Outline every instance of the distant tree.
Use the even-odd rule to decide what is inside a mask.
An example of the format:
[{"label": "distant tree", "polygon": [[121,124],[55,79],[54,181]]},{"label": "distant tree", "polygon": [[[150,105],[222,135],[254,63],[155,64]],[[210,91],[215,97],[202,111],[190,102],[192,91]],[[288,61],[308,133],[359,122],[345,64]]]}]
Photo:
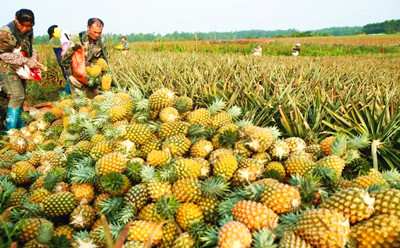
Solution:
[{"label": "distant tree", "polygon": [[400,32],[400,20],[387,20],[387,21],[379,23],[368,24],[363,27],[362,31],[367,34],[376,34],[380,33],[393,34],[399,32]]}]

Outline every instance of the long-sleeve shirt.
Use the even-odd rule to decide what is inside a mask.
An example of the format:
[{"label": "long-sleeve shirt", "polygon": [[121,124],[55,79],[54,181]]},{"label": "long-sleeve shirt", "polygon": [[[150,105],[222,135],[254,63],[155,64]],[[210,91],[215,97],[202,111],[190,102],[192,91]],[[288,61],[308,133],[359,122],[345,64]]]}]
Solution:
[{"label": "long-sleeve shirt", "polygon": [[63,30],[61,30],[61,35],[59,39],[53,37],[49,40],[48,44],[52,46],[54,48],[62,48],[61,56],[63,56],[65,54],[68,47],[69,42],[72,35],[70,32]]},{"label": "long-sleeve shirt", "polygon": [[[0,28],[0,71],[6,71],[15,70],[22,65],[26,64],[31,56],[30,57],[29,49],[31,45],[30,32],[24,35],[17,30],[13,30],[7,25]],[[21,51],[25,52],[26,56],[25,58],[21,53],[14,53],[15,49],[21,49]],[[37,53],[35,49],[32,49],[32,57],[37,58]],[[15,35],[16,32],[18,32],[19,40]]]},{"label": "long-sleeve shirt", "polygon": [[92,41],[87,34],[78,33],[73,35],[70,40],[67,50],[62,59],[62,64],[65,69],[68,76],[72,76],[72,56],[77,48],[84,47],[86,62],[87,66],[94,65],[99,58],[103,58],[103,59],[107,60],[108,56],[108,52],[104,42],[100,39],[96,41]]}]

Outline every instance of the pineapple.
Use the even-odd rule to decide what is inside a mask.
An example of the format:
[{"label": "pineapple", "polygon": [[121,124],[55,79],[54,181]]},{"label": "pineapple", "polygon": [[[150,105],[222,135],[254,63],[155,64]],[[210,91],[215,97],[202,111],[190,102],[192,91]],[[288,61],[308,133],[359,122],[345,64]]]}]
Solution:
[{"label": "pineapple", "polygon": [[160,111],[159,116],[160,120],[164,122],[171,122],[176,121],[180,118],[178,110],[172,107],[167,107],[165,108],[164,108]]},{"label": "pineapple", "polygon": [[203,222],[204,218],[203,213],[198,205],[194,203],[189,202],[185,202],[185,203],[180,204],[178,209],[176,213],[176,220],[179,225],[183,230],[187,231],[190,225],[194,222],[198,221]]},{"label": "pineapple", "polygon": [[142,184],[138,184],[130,188],[128,192],[125,194],[124,201],[126,204],[131,205],[134,209],[138,210],[142,208],[148,201],[149,197],[146,186]]},{"label": "pineapple", "polygon": [[384,190],[374,191],[370,194],[375,200],[374,209],[375,207],[375,214],[379,215],[382,214],[387,214],[394,215],[398,217],[400,217],[400,190],[396,189],[382,189]]},{"label": "pineapple", "polygon": [[17,189],[13,192],[11,194],[9,198],[6,203],[7,208],[8,207],[13,206],[18,206],[23,204],[25,197],[26,199],[27,194],[27,190],[24,188],[15,188]]},{"label": "pineapple", "polygon": [[96,212],[94,208],[92,206],[88,205],[79,205],[74,209],[70,215],[70,225],[75,228],[78,229],[84,229],[88,228],[94,223],[95,219]]},{"label": "pineapple", "polygon": [[135,123],[137,124],[130,124],[130,125],[126,127],[126,133],[123,138],[133,142],[137,145],[141,145],[145,143],[146,143],[147,140],[151,138],[152,131],[150,127],[151,126],[149,126],[145,124],[139,124]]},{"label": "pineapple", "polygon": [[173,244],[172,248],[191,248],[195,247],[195,239],[192,238],[189,233],[185,232],[186,233],[183,233],[177,237]]},{"label": "pineapple", "polygon": [[285,231],[282,238],[281,239],[279,245],[280,248],[314,248],[304,240],[302,239],[297,235],[296,235],[291,231]]},{"label": "pineapple", "polygon": [[76,183],[71,185],[71,191],[74,195],[77,204],[89,204],[94,198],[94,188],[91,184],[87,183],[83,183],[81,184]]},{"label": "pineapple", "polygon": [[319,160],[317,163],[318,166],[329,168],[333,169],[337,174],[337,178],[341,178],[340,177],[345,166],[345,160],[342,158],[336,155],[329,155]]},{"label": "pineapple", "polygon": [[213,197],[212,196],[208,197],[202,197],[196,202],[200,208],[203,213],[205,223],[217,223],[218,219],[219,219],[218,214],[218,206],[220,202],[217,197]]},{"label": "pineapple", "polygon": [[16,163],[12,165],[12,167],[10,175],[14,183],[18,185],[23,185],[31,183],[31,181],[28,177],[28,172],[34,172],[35,170],[34,166],[29,163],[30,162],[24,161],[19,161],[21,162],[16,162]]},{"label": "pineapple", "polygon": [[284,177],[285,179],[286,174],[284,166],[279,162],[271,162],[267,164],[265,168],[265,173],[264,173],[267,178],[273,178],[278,180],[279,181],[283,181]]},{"label": "pineapple", "polygon": [[298,137],[290,137],[283,140],[288,144],[291,153],[294,152],[299,152],[304,150],[307,146],[304,140]]},{"label": "pineapple", "polygon": [[114,153],[110,153],[104,156],[97,161],[95,166],[97,174],[102,176],[110,173],[111,172],[115,172],[122,173],[125,169],[127,166],[127,161],[121,152],[114,152]]},{"label": "pineapple", "polygon": [[311,160],[306,157],[307,156],[297,155],[292,155],[284,162],[285,166],[287,175],[290,176],[297,174],[303,176],[315,167],[315,163]]},{"label": "pineapple", "polygon": [[171,184],[167,181],[162,181],[160,180],[156,177],[154,168],[149,166],[145,166],[141,169],[140,173],[142,180],[146,183],[147,191],[150,197],[153,201],[157,201],[164,197],[172,195],[172,189]]},{"label": "pineapple", "polygon": [[206,158],[211,151],[213,151],[214,148],[211,142],[207,140],[199,140],[191,146],[190,151],[190,156],[197,158]]},{"label": "pineapple", "polygon": [[276,213],[286,213],[297,210],[300,206],[301,202],[301,198],[298,189],[292,186],[286,184],[278,183],[274,183],[275,179],[274,181],[269,181],[269,183],[264,184],[264,187],[262,191],[261,196],[260,202],[268,207]]},{"label": "pineapple", "polygon": [[171,160],[171,155],[169,152],[165,151],[158,150],[154,150],[147,154],[147,162],[150,166],[157,167],[162,167],[168,164]]},{"label": "pineapple", "polygon": [[264,128],[257,128],[256,130],[249,134],[249,141],[247,144],[252,151],[257,152],[263,152],[267,150],[272,144],[274,139],[273,134],[270,129]]},{"label": "pineapple", "polygon": [[52,223],[47,220],[42,218],[27,218],[22,220],[22,226],[20,231],[19,240],[20,241],[24,243],[30,240],[35,239],[38,235],[42,224],[47,223],[45,224],[50,224]]},{"label": "pineapple", "polygon": [[158,135],[161,139],[165,139],[171,137],[175,135],[186,135],[188,132],[188,126],[186,123],[179,121],[173,121],[169,122],[166,122],[161,124],[159,128]]},{"label": "pineapple", "polygon": [[333,210],[339,213],[341,213],[347,218],[349,218],[350,224],[361,221],[370,217],[374,212],[374,198],[371,198],[366,190],[355,188],[347,188],[339,191],[329,197],[319,205],[319,208]]},{"label": "pineapple", "polygon": [[172,106],[174,101],[175,95],[174,97],[174,92],[168,89],[162,88],[152,93],[149,98],[149,104],[151,109],[154,110],[160,110],[167,107]]},{"label": "pineapple", "polygon": [[207,126],[211,124],[211,112],[208,110],[204,108],[200,108],[193,111],[188,115],[187,120],[191,125],[200,125]]},{"label": "pineapple", "polygon": [[138,216],[140,219],[141,220],[150,221],[155,223],[159,223],[163,221],[164,219],[161,215],[157,213],[156,207],[156,203],[149,203],[141,209]]},{"label": "pineapple", "polygon": [[176,135],[165,139],[165,140],[162,145],[162,150],[167,150],[171,153],[172,157],[179,157],[183,155],[188,151],[189,151],[191,144],[190,140],[183,135]]},{"label": "pineapple", "polygon": [[271,156],[272,160],[282,161],[288,158],[290,151],[290,149],[288,145],[285,141],[281,140],[278,140],[274,142],[268,150],[268,152]]},{"label": "pineapple", "polygon": [[250,201],[243,200],[236,203],[231,210],[232,212],[233,219],[242,223],[247,227],[250,231],[259,230],[263,228],[267,228],[271,230],[278,228],[278,215],[270,209],[264,205],[258,202]]},{"label": "pineapple", "polygon": [[174,103],[173,106],[181,113],[192,110],[193,106],[193,100],[190,98],[186,96],[179,96],[181,97],[177,97],[174,99]]},{"label": "pineapple", "polygon": [[128,113],[127,109],[125,107],[117,105],[112,107],[108,110],[108,115],[109,113],[111,122],[116,123],[114,122],[120,121],[125,119]]},{"label": "pineapple", "polygon": [[94,145],[90,151],[90,155],[93,159],[97,161],[98,160],[105,155],[113,152],[116,147],[116,144],[112,142],[107,141],[103,141],[96,144]]},{"label": "pineapple", "polygon": [[38,204],[43,201],[43,199],[51,194],[49,191],[43,188],[39,188],[41,189],[36,189],[29,198],[29,203],[33,203]]},{"label": "pineapple", "polygon": [[397,215],[381,214],[368,219],[363,221],[357,224],[352,227],[350,237],[357,239],[357,247],[362,248],[400,247],[400,220]]},{"label": "pineapple", "polygon": [[220,176],[228,180],[230,180],[233,176],[234,172],[238,169],[238,163],[234,155],[228,153],[218,156],[213,163],[213,174],[217,176]]},{"label": "pineapple", "polygon": [[64,216],[70,214],[73,210],[75,206],[75,197],[72,193],[68,192],[60,192],[46,197],[42,202],[41,205],[41,211],[47,216],[51,217]]},{"label": "pineapple", "polygon": [[250,231],[245,225],[240,222],[236,221],[231,221],[222,226],[218,234],[218,247],[221,248],[228,248],[237,247],[246,248],[250,248],[252,241],[252,236]]},{"label": "pineapple", "polygon": [[194,160],[190,159],[182,158],[177,158],[172,165],[175,169],[177,174],[177,178],[179,179],[186,178],[196,178],[200,177],[202,168],[200,164]]},{"label": "pineapple", "polygon": [[335,136],[330,136],[328,137],[327,137],[320,142],[320,149],[324,155],[328,156],[329,155],[330,155],[332,145],[336,138]]},{"label": "pineapple", "polygon": [[294,234],[299,236],[312,246],[322,248],[331,248],[335,247],[339,248],[344,247],[347,242],[349,238],[350,228],[349,220],[340,213],[335,212],[334,210],[322,209],[318,209],[316,210],[309,210],[304,212],[299,216],[293,229]]},{"label": "pineapple", "polygon": [[75,233],[76,231],[71,227],[67,225],[63,225],[58,227],[54,230],[54,231],[52,235],[55,236],[59,236],[64,235],[70,240],[74,239],[72,237]]},{"label": "pineapple", "polygon": [[364,188],[368,188],[374,185],[377,185],[382,187],[383,188],[387,188],[388,186],[387,182],[385,180],[380,172],[372,168],[368,174],[369,175],[366,175],[360,176],[351,181],[350,185],[351,187]]},{"label": "pineapple", "polygon": [[162,232],[162,228],[157,230],[158,224],[153,222],[137,220],[138,221],[132,221],[129,228],[129,232],[127,238],[128,241],[139,241],[144,243],[147,242],[152,236],[152,245],[156,245],[160,243],[162,239],[163,234]]},{"label": "pineapple", "polygon": [[157,136],[153,134],[148,141],[139,147],[139,153],[140,157],[145,158],[146,158],[149,153],[154,150],[160,150],[162,145],[162,141],[161,140],[157,138]]},{"label": "pineapple", "polygon": [[181,202],[196,202],[200,200],[202,195],[201,188],[201,182],[197,179],[185,178],[177,180],[173,185],[172,190],[173,195]]},{"label": "pineapple", "polygon": [[163,234],[161,247],[163,248],[172,247],[179,233],[177,228],[174,223],[168,222],[163,226]]}]

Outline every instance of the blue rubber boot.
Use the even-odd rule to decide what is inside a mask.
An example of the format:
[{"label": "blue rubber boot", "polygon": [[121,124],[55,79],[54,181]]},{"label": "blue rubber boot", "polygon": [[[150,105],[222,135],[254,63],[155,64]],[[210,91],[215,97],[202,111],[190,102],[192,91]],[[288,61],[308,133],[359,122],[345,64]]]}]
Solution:
[{"label": "blue rubber boot", "polygon": [[22,105],[20,108],[20,113],[18,119],[17,125],[17,129],[20,129],[25,126],[25,121],[22,117],[22,113],[24,112],[23,107]]},{"label": "blue rubber boot", "polygon": [[67,95],[71,94],[70,84],[69,80],[65,81],[67,82],[66,85],[65,89],[63,91],[59,91],[59,94],[67,94]]},{"label": "blue rubber boot", "polygon": [[20,118],[21,109],[19,108],[12,108],[8,107],[7,110],[7,115],[5,123],[6,124],[5,131],[6,132],[10,130],[11,129],[17,129],[18,123],[18,121]]}]

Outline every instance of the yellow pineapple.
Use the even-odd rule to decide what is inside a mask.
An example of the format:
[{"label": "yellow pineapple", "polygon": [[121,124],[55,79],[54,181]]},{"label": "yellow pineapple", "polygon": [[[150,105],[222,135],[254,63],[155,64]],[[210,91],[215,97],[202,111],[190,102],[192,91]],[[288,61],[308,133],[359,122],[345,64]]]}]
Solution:
[{"label": "yellow pineapple", "polygon": [[105,175],[110,173],[111,172],[115,172],[122,173],[125,169],[127,166],[127,161],[121,152],[114,152],[106,155],[99,159],[95,164],[96,172],[99,175]]},{"label": "yellow pineapple", "polygon": [[249,141],[247,144],[250,149],[255,152],[263,152],[267,150],[272,144],[274,139],[273,134],[269,129],[265,128],[257,128],[256,130],[251,133],[250,132],[249,138],[248,136]]},{"label": "yellow pineapple", "polygon": [[193,157],[202,158],[206,158],[211,151],[213,151],[214,148],[211,142],[207,140],[199,140],[191,146],[190,151],[190,155]]},{"label": "yellow pineapple", "polygon": [[171,90],[163,88],[164,89],[160,89],[152,93],[149,98],[149,104],[151,109],[154,110],[160,110],[162,109],[173,105],[174,98],[175,98],[174,94]]},{"label": "yellow pineapple", "polygon": [[141,145],[145,143],[151,137],[152,133],[151,127],[145,124],[132,124],[126,127],[126,133],[124,137],[124,139],[127,139],[133,142],[137,145]]},{"label": "yellow pineapple", "polygon": [[264,205],[258,202],[242,200],[235,204],[232,209],[232,213],[233,219],[242,223],[251,231],[258,230],[265,228],[272,230],[278,227],[278,215],[270,209]]},{"label": "yellow pineapple", "polygon": [[333,143],[336,138],[335,136],[330,136],[324,139],[320,142],[320,148],[323,154],[327,156],[330,155],[331,148]]},{"label": "yellow pineapple", "polygon": [[162,149],[165,150],[169,151],[171,153],[172,157],[179,157],[183,155],[188,151],[189,151],[191,144],[190,140],[183,135],[177,135],[166,138],[162,145]]},{"label": "yellow pineapple", "polygon": [[162,139],[165,139],[171,137],[175,135],[186,135],[188,132],[188,126],[186,123],[179,121],[173,121],[169,122],[166,122],[161,124],[158,132],[158,136]]},{"label": "yellow pineapple", "polygon": [[305,156],[299,155],[291,155],[284,163],[286,170],[287,175],[290,176],[297,174],[298,174],[303,176],[315,167],[315,162],[314,162]]},{"label": "yellow pineapple", "polygon": [[198,179],[186,178],[185,178],[177,180],[173,185],[172,190],[173,195],[181,202],[196,202],[200,200],[202,195],[201,188],[201,184],[199,180]]},{"label": "yellow pineapple", "polygon": [[204,217],[202,212],[200,208],[197,204],[189,202],[185,202],[185,203],[180,204],[176,213],[176,220],[179,225],[183,230],[187,231],[190,225],[194,222],[198,221],[202,222],[204,221]]},{"label": "yellow pineapple", "polygon": [[400,190],[396,189],[382,189],[384,190],[374,191],[370,194],[373,199],[374,197],[375,201],[374,207],[375,211],[375,214],[379,215],[380,214],[387,214],[394,215],[400,217]]},{"label": "yellow pineapple", "polygon": [[297,210],[300,206],[301,202],[301,198],[298,189],[292,186],[285,184],[279,183],[274,183],[275,179],[272,183],[268,183],[264,184],[264,189],[262,190],[260,202],[265,205],[271,209],[276,213],[286,213]]},{"label": "yellow pineapple", "polygon": [[298,137],[290,137],[284,140],[288,145],[291,153],[292,152],[299,152],[304,150],[307,146],[304,140]]},{"label": "yellow pineapple", "polygon": [[213,163],[213,174],[217,176],[220,176],[228,180],[230,180],[233,176],[234,172],[238,169],[238,163],[234,155],[228,153],[218,156]]},{"label": "yellow pineapple", "polygon": [[187,120],[191,125],[200,125],[207,126],[211,124],[211,112],[208,110],[204,108],[200,108],[193,111],[188,115]]},{"label": "yellow pineapple", "polygon": [[149,165],[155,167],[162,167],[168,164],[170,164],[169,163],[171,159],[171,155],[169,152],[165,151],[158,150],[154,150],[147,154],[147,158],[146,160]]},{"label": "yellow pineapple", "polygon": [[201,166],[197,161],[190,159],[183,158],[179,158],[174,161],[172,165],[174,166],[177,174],[177,178],[179,179],[184,178],[197,178],[201,176],[201,171],[202,167]]},{"label": "yellow pineapple", "polygon": [[73,183],[71,187],[71,192],[74,194],[77,204],[89,204],[94,198],[94,188],[91,184],[87,183],[77,184],[79,183]]},{"label": "yellow pineapple", "polygon": [[167,122],[176,121],[180,118],[178,110],[172,107],[166,107],[161,110],[159,114],[159,118],[164,122]]},{"label": "yellow pineapple", "polygon": [[251,247],[252,240],[252,236],[250,231],[245,225],[240,222],[236,221],[231,221],[222,226],[218,234],[218,247],[221,248],[230,248],[234,247],[249,248]]},{"label": "yellow pineapple", "polygon": [[33,171],[31,172],[35,171],[35,169],[33,165],[26,161],[21,161],[12,165],[11,171],[10,175],[14,183],[18,185],[22,185],[31,183],[31,179],[29,179],[28,174],[28,172]]},{"label": "yellow pineapple", "polygon": [[128,241],[139,241],[145,243],[152,237],[152,245],[156,245],[160,243],[162,239],[163,233],[161,228],[157,230],[158,224],[153,222],[147,221],[137,220],[131,222],[127,238]]}]

